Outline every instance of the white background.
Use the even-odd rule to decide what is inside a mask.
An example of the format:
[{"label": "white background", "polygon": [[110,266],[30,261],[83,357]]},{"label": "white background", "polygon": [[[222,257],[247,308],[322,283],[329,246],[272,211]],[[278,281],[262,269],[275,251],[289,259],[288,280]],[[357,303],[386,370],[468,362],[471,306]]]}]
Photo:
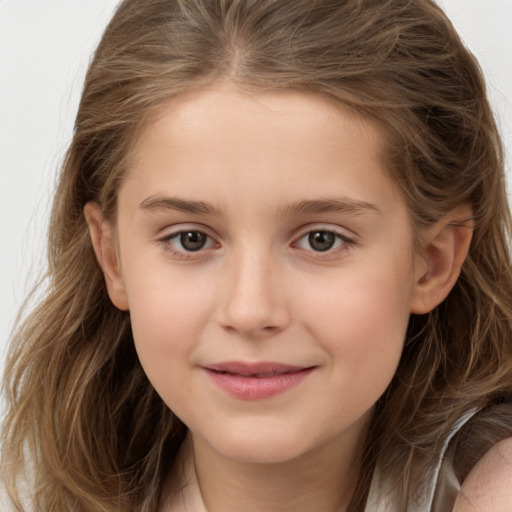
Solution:
[{"label": "white background", "polygon": [[[73,121],[88,60],[118,0],[0,0],[0,279],[0,366],[16,311],[44,265],[46,221],[57,168],[71,136]],[[478,57],[486,75],[495,110],[508,152],[507,168],[512,181],[511,167],[512,155],[512,0],[442,0],[442,4],[469,47]]]}]

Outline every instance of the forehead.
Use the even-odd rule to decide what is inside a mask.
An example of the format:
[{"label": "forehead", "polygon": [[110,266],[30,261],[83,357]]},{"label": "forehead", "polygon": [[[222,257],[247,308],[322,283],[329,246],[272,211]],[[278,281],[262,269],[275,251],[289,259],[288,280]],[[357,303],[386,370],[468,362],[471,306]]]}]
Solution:
[{"label": "forehead", "polygon": [[255,94],[249,94],[231,87],[218,87],[177,96],[161,107],[155,118],[145,126],[135,144],[126,183],[150,195],[171,190],[209,201],[212,193],[217,193],[217,199],[233,200],[233,194],[239,195],[248,191],[270,200],[274,197],[276,201],[303,199],[299,195],[324,197],[350,194],[354,200],[366,201],[368,196],[385,196],[384,187],[391,196],[396,194],[395,188],[387,173],[384,156],[386,151],[385,134],[377,124],[363,117],[333,98],[318,94],[290,91]]},{"label": "forehead", "polygon": [[[385,134],[383,128],[375,121],[363,116],[352,108],[331,96],[319,93],[293,90],[287,90],[257,93],[247,92],[232,85],[226,84],[179,94],[156,109],[139,132],[134,155],[144,145],[158,137],[158,132],[166,131],[167,135],[172,135],[177,143],[184,142],[185,137],[203,137],[208,134],[212,142],[222,143],[215,136],[216,132],[228,141],[235,138],[238,132],[234,130],[228,135],[223,128],[247,128],[252,130],[254,143],[263,142],[263,135],[276,135],[259,129],[262,123],[269,128],[278,128],[280,124],[286,129],[291,137],[302,135],[308,138],[321,127],[327,128],[320,133],[326,143],[336,142],[336,129],[350,129],[358,137],[363,139],[377,151],[385,149]],[[329,135],[329,128],[333,129]]]}]

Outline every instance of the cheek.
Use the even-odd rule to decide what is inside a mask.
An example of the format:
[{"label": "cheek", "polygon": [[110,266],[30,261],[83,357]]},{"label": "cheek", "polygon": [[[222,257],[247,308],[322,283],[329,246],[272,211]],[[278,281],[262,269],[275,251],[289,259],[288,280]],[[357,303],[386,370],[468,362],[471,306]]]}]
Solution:
[{"label": "cheek", "polygon": [[368,272],[354,273],[338,281],[344,286],[325,286],[315,294],[315,303],[303,304],[304,317],[318,342],[330,357],[333,369],[343,384],[356,390],[367,389],[376,395],[375,400],[385,390],[396,370],[403,348],[409,317],[409,292],[410,282],[397,276],[391,271],[387,273]]},{"label": "cheek", "polygon": [[130,316],[135,345],[140,360],[150,379],[158,379],[158,373],[167,374],[172,367],[178,372],[180,361],[184,361],[194,349],[199,339],[199,334],[209,319],[212,301],[211,295],[205,286],[187,286],[180,282],[179,276],[163,272],[158,272],[155,268],[155,272],[147,271],[142,277],[127,282],[127,293],[130,310]]}]

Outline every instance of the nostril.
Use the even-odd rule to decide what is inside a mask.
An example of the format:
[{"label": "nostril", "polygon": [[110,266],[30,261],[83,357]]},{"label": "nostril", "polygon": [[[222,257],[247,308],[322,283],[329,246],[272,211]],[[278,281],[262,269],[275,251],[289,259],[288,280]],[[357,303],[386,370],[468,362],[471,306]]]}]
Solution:
[{"label": "nostril", "polygon": [[273,326],[253,327],[243,326],[225,325],[224,329],[230,333],[235,334],[241,334],[250,336],[267,335],[265,336],[272,335],[280,331],[282,328],[278,326]]}]

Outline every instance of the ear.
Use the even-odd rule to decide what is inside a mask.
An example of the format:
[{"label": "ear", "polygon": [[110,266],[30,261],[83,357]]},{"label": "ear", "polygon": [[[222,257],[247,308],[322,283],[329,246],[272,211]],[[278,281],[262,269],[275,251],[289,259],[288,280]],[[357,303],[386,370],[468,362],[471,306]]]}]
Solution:
[{"label": "ear", "polygon": [[458,279],[462,265],[469,250],[474,225],[471,208],[467,205],[461,205],[449,213],[440,221],[426,230],[423,237],[422,252],[417,261],[414,290],[411,302],[411,313],[418,314],[425,314],[432,310],[446,298]]},{"label": "ear", "polygon": [[93,202],[88,202],[84,208],[84,215],[88,225],[92,243],[97,260],[103,272],[108,293],[113,304],[120,310],[129,310],[128,302],[123,279],[120,270],[114,234],[114,229],[111,223],[104,219],[103,213],[99,205]]}]

